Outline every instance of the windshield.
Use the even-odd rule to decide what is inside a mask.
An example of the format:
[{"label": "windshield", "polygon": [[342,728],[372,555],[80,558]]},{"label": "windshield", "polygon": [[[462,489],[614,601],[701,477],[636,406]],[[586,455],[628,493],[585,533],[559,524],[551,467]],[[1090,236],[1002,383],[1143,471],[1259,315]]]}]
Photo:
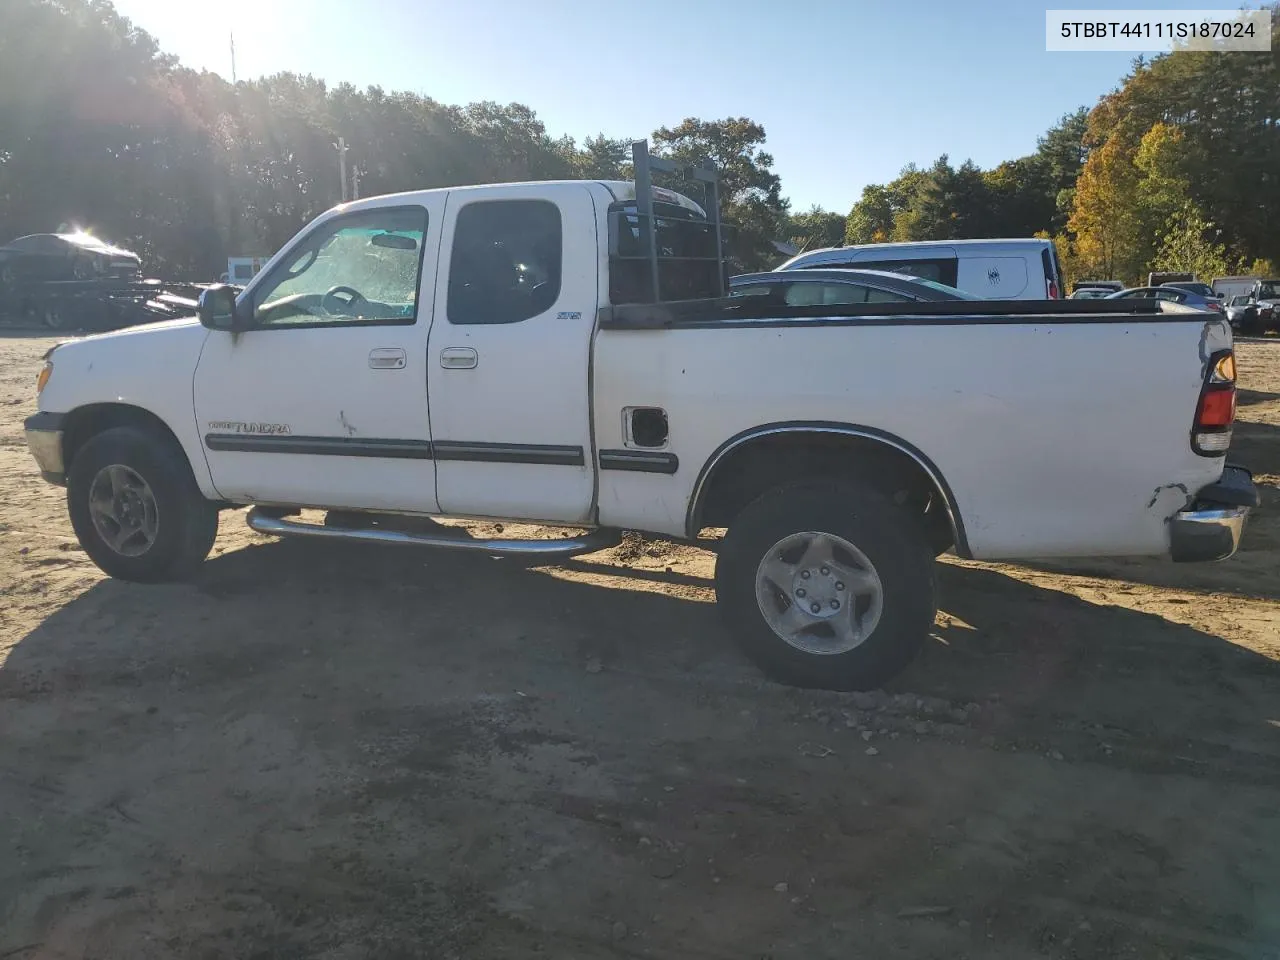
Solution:
[{"label": "windshield", "polygon": [[1257,294],[1257,299],[1276,299],[1280,298],[1280,280],[1269,280],[1260,282]]}]

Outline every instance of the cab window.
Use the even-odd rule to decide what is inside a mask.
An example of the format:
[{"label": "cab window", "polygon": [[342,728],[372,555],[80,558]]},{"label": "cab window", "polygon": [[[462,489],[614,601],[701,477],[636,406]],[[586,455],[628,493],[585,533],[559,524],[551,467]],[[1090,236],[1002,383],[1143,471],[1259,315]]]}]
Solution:
[{"label": "cab window", "polygon": [[427,226],[427,211],[421,207],[391,207],[374,209],[330,219],[312,231],[253,293],[255,325],[263,328],[308,326],[377,325],[412,325],[417,319],[417,294],[421,272],[423,241]]},{"label": "cab window", "polygon": [[450,324],[460,325],[516,323],[549,311],[559,298],[562,275],[562,217],[557,205],[543,200],[474,201],[461,209],[457,217],[449,269],[447,316]]}]

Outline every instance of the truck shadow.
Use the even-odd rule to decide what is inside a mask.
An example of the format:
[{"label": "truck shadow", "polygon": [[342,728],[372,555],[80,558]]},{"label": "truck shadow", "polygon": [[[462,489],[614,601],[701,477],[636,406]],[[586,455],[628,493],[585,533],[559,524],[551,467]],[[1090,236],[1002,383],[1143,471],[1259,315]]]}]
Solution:
[{"label": "truck shadow", "polygon": [[[664,687],[686,683],[754,692],[786,689],[766,683],[736,649],[715,611],[708,578],[644,570],[586,557],[559,568],[534,569],[483,556],[285,540],[243,548],[210,560],[195,584],[155,588],[102,580],[41,623],[14,647],[0,670],[0,698],[31,689],[55,691],[97,684],[133,686],[177,671],[189,682],[219,686],[323,661],[328,675],[358,676],[366,683],[404,684],[412,677],[489,674],[508,687],[540,682],[572,687],[587,663]],[[959,700],[1001,699],[1054,714],[1113,714],[1116,722],[1150,725],[1155,717],[1239,716],[1248,690],[1280,679],[1280,665],[1210,633],[1125,607],[1096,604],[988,569],[940,564],[940,627],[919,660],[891,686]]]},{"label": "truck shadow", "polygon": [[[179,926],[210,913],[240,956],[290,916],[272,955],[307,956],[354,930],[418,943],[425,901],[441,928],[465,925],[479,937],[576,937],[550,953],[581,955],[585,917],[623,913],[637,900],[637,916],[734,910],[703,950],[672,944],[671,955],[755,955],[768,930],[751,928],[753,897],[793,871],[838,877],[851,891],[875,889],[879,904],[938,902],[915,867],[895,874],[893,863],[927,863],[929,846],[955,822],[995,823],[1020,859],[1063,864],[1063,839],[1123,817],[1131,805],[1082,817],[1058,792],[1099,790],[1141,768],[1195,774],[1193,814],[1206,802],[1200,786],[1280,783],[1274,739],[1276,664],[1204,631],[1127,609],[1097,605],[990,570],[942,565],[942,616],[935,639],[892,689],[982,707],[954,733],[890,747],[879,732],[880,762],[860,767],[867,745],[839,719],[855,697],[768,684],[731,646],[702,584],[641,579],[597,555],[572,568],[530,569],[480,556],[284,541],[244,547],[209,561],[196,584],[153,588],[101,580],[33,628],[0,665],[0,805],[14,822],[41,825],[22,833],[22,856],[0,861],[0,890],[21,890],[2,935],[19,944],[54,943],[58,932],[107,916],[120,943],[157,912]],[[927,876],[976,918],[1007,893],[962,890],[991,853],[977,838],[928,867]],[[534,932],[489,905],[519,894],[540,904]],[[722,887],[699,886],[693,868],[710,858],[737,866]],[[637,835],[673,836],[688,847],[686,869],[659,840],[640,846]],[[1017,762],[1048,747],[1082,763]],[[1071,867],[1070,879],[1088,890],[1093,854]],[[842,834],[852,812],[875,820]],[[243,913],[211,911],[232,894]],[[1216,855],[1227,863],[1242,853],[1247,839]],[[1024,797],[1029,821],[1009,809]]]},{"label": "truck shadow", "polygon": [[[935,644],[894,684],[955,699],[993,697],[1045,719],[1070,716],[1150,730],[1162,728],[1169,734],[1194,727],[1197,718],[1253,715],[1254,735],[1269,735],[1262,727],[1275,711],[1270,686],[1280,680],[1280,663],[1217,636],[1152,614],[1045,589],[994,570],[945,564],[939,567],[941,609]],[[1127,591],[1123,585],[1113,585],[1108,592],[1120,600]]]},{"label": "truck shadow", "polygon": [[1237,398],[1238,406],[1243,407],[1276,400],[1280,400],[1280,394],[1241,388],[1237,392]]}]

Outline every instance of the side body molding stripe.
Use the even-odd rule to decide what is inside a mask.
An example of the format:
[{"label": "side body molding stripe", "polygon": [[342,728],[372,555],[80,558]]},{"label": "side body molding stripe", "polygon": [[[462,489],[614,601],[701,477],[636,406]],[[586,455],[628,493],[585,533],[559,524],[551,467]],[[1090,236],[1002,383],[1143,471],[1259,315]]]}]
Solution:
[{"label": "side body molding stripe", "polygon": [[295,454],[300,455],[517,463],[548,465],[585,466],[584,448],[577,446],[455,442],[395,439],[208,433],[203,439],[208,450],[226,452]]}]

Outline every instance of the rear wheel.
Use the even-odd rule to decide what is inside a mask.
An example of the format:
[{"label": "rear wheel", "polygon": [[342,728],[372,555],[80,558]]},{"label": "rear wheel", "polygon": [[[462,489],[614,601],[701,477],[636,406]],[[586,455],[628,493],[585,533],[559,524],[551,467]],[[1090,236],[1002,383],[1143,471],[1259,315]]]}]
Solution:
[{"label": "rear wheel", "polygon": [[797,686],[846,690],[878,687],[905,667],[924,643],[936,611],[933,553],[917,519],[874,490],[862,486],[802,484],[772,490],[746,507],[730,526],[718,556],[716,574],[717,599],[741,649],[772,678]]},{"label": "rear wheel", "polygon": [[67,497],[71,521],[81,545],[97,566],[114,578],[140,582],[161,582],[183,579],[192,574],[209,553],[217,533],[218,508],[201,495],[182,452],[169,439],[135,427],[112,428],[92,438],[76,453],[68,476]]},{"label": "rear wheel", "polygon": [[61,312],[56,306],[46,304],[35,307],[36,317],[40,325],[48,329],[58,331],[63,330],[66,326],[65,318]]}]

